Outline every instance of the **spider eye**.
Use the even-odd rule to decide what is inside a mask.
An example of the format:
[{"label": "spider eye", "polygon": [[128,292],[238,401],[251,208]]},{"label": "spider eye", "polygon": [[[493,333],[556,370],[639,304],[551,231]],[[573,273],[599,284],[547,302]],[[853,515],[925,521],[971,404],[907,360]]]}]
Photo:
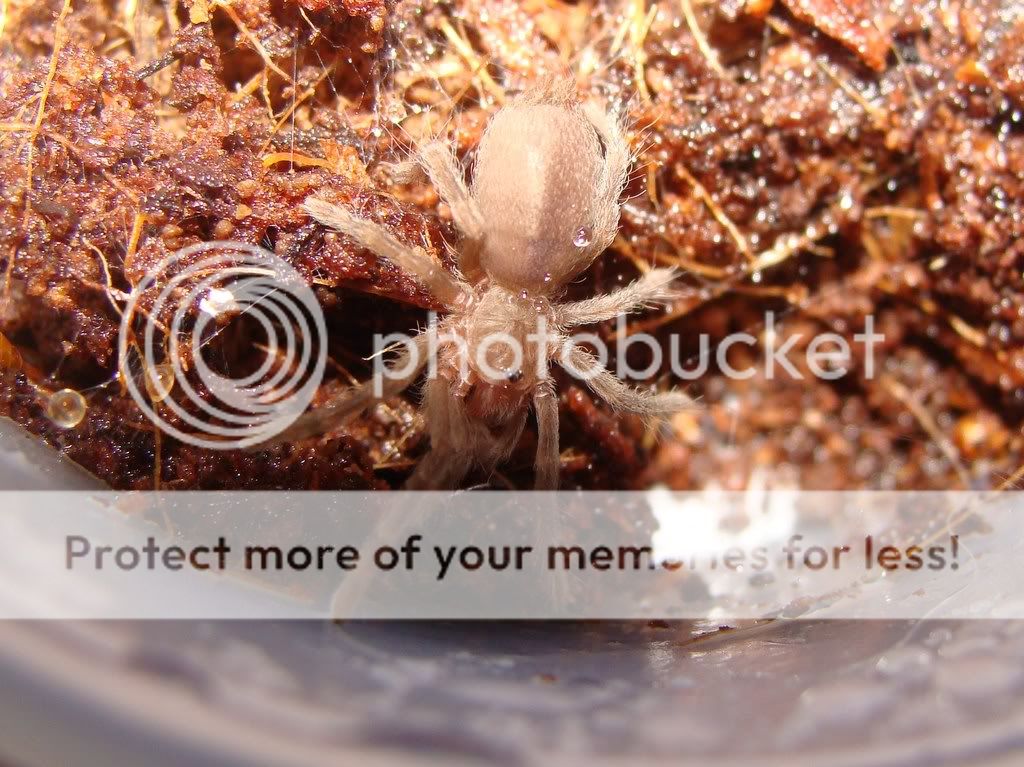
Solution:
[{"label": "spider eye", "polygon": [[518,370],[509,371],[507,375],[507,381],[510,383],[518,383],[523,377],[522,371],[517,369]]}]

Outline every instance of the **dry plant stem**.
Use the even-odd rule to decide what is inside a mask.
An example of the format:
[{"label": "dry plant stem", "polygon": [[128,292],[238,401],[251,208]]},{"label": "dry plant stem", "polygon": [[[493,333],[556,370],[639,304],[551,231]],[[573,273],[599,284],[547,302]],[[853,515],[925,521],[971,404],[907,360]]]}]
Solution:
[{"label": "dry plant stem", "polygon": [[466,61],[472,71],[478,76],[482,86],[482,90],[490,94],[498,104],[503,104],[506,99],[504,91],[493,79],[487,69],[485,64],[476,53],[469,42],[454,29],[448,19],[442,19],[439,25],[442,32],[462,58]]},{"label": "dry plant stem", "polygon": [[753,260],[753,255],[746,240],[733,221],[728,217],[703,184],[698,181],[683,165],[677,163],[676,170],[694,189],[697,194],[703,201],[717,221],[725,228],[740,250],[748,260]]},{"label": "dry plant stem", "polygon": [[[45,114],[47,101],[57,70],[59,54],[65,41],[64,23],[71,9],[71,0],[65,0],[57,19],[54,29],[54,47],[50,59],[47,75],[40,93],[36,115],[27,140],[27,152],[25,182],[25,192],[23,227],[26,235],[29,229],[32,206],[33,170],[35,143],[40,131]],[[4,277],[3,295],[7,297],[10,287],[10,282],[17,256],[17,248],[15,248],[9,257]],[[3,13],[6,19],[6,6]]]},{"label": "dry plant stem", "polygon": [[1005,491],[1010,489],[1019,487],[1019,483],[1024,479],[1024,465],[1022,465],[1012,474],[1008,477],[1000,484],[998,489],[1001,491]]},{"label": "dry plant stem", "polygon": [[904,385],[890,376],[886,375],[881,380],[882,386],[909,409],[924,430],[935,442],[955,468],[964,489],[971,489],[970,477],[953,443],[942,433],[931,414],[921,403],[919,399]]},{"label": "dry plant stem", "polygon": [[658,11],[658,4],[654,4],[645,12],[646,0],[631,0],[628,15],[613,39],[609,51],[609,57],[615,57],[623,46],[627,33],[630,41],[629,46],[635,80],[640,97],[646,103],[651,103],[651,95],[646,80],[645,67],[647,59],[644,43]]},{"label": "dry plant stem", "polygon": [[725,77],[726,73],[719,62],[717,54],[710,46],[698,23],[692,7],[691,0],[680,0],[683,13],[688,27],[700,51],[709,65],[718,75]]},{"label": "dry plant stem", "polygon": [[[0,126],[0,132],[10,133],[27,132],[43,136],[68,150],[71,154],[80,159],[83,153],[82,149],[60,134],[43,129],[37,129],[34,125],[21,122],[2,122]],[[103,178],[133,203],[138,201],[138,195],[121,181],[106,170],[100,170]]]},{"label": "dry plant stem", "polygon": [[218,0],[211,6],[223,9],[242,34],[250,43],[261,57],[267,67],[273,71],[289,83],[293,82],[292,78],[274,62],[270,55],[260,41],[242,21],[235,10],[231,7],[230,0]]},{"label": "dry plant stem", "polygon": [[870,116],[877,127],[884,127],[888,121],[888,116],[886,112],[872,103],[849,83],[833,72],[831,68],[818,60],[818,67],[858,104]]},{"label": "dry plant stem", "polygon": [[315,94],[316,90],[322,82],[334,72],[336,63],[332,62],[329,66],[325,67],[315,81],[292,101],[288,107],[275,122],[269,135],[260,148],[258,154],[264,154],[272,142],[274,137],[280,130],[293,116],[300,105]]}]

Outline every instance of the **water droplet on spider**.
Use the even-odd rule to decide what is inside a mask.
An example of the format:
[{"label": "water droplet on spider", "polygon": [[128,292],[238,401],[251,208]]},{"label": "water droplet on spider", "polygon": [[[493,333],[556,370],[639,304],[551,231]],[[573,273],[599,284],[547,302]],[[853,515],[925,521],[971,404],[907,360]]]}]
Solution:
[{"label": "water droplet on spider", "polygon": [[592,233],[590,227],[583,226],[578,229],[575,234],[573,240],[573,244],[578,247],[586,247],[591,243]]},{"label": "water droplet on spider", "polygon": [[62,389],[50,395],[46,409],[47,416],[56,426],[66,429],[75,427],[84,419],[87,409],[86,401],[80,393],[72,389]]}]

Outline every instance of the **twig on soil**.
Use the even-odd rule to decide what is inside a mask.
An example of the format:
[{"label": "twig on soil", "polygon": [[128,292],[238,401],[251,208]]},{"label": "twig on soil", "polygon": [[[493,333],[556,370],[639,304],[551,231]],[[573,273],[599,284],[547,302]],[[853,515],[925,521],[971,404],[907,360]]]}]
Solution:
[{"label": "twig on soil", "polygon": [[693,188],[696,193],[703,201],[717,221],[724,227],[735,242],[740,251],[749,261],[753,261],[754,257],[746,240],[738,228],[725,213],[721,207],[714,199],[708,191],[681,163],[677,163],[675,167],[676,172],[686,180]]},{"label": "twig on soil", "polygon": [[724,78],[726,74],[719,61],[717,53],[711,48],[703,32],[699,26],[690,0],[680,0],[683,13],[688,27],[695,40],[698,48],[706,60],[711,69]]},{"label": "twig on soil", "polygon": [[499,105],[505,103],[506,95],[503,89],[492,78],[484,63],[473,49],[470,43],[454,29],[448,19],[442,19],[439,23],[439,28],[457,52],[477,75],[484,89],[492,96]]},{"label": "twig on soil", "polygon": [[218,1],[211,4],[211,8],[220,8],[226,13],[242,34],[250,43],[264,62],[266,66],[288,82],[293,82],[292,78],[275,63],[269,53],[256,36],[251,32],[228,2]]},{"label": "twig on soil", "polygon": [[953,442],[942,433],[931,414],[914,394],[904,385],[890,376],[886,375],[880,378],[881,386],[905,406],[915,418],[923,429],[934,441],[953,466],[965,489],[970,489],[970,477]]},{"label": "twig on soil", "polygon": [[[27,141],[26,178],[25,187],[24,235],[27,236],[31,215],[31,202],[33,178],[34,146],[44,118],[47,99],[57,71],[59,55],[64,43],[64,22],[71,9],[71,0],[65,0],[55,23],[54,32],[54,45],[49,64],[48,72],[41,91],[35,119]],[[11,253],[4,275],[3,296],[8,295],[12,275],[17,256],[17,247]]]}]

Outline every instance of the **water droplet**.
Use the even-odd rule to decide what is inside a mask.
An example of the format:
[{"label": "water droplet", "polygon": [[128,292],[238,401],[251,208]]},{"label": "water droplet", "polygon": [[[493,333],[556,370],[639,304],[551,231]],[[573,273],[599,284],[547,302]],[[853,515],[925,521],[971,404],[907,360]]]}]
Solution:
[{"label": "water droplet", "polygon": [[231,291],[223,288],[211,288],[200,301],[199,306],[200,310],[212,317],[216,317],[222,314],[231,313],[239,311],[240,307]]},{"label": "water droplet", "polygon": [[63,389],[53,393],[49,398],[46,409],[47,417],[57,426],[65,429],[74,428],[83,420],[87,410],[86,401],[80,393],[72,389]]},{"label": "water droplet", "polygon": [[145,384],[147,392],[152,402],[156,403],[162,401],[168,397],[174,386],[174,370],[172,365],[164,363],[153,367],[145,377]]},{"label": "water droplet", "polygon": [[591,242],[591,228],[584,226],[578,229],[575,234],[573,240],[573,244],[578,247],[587,247]]}]

